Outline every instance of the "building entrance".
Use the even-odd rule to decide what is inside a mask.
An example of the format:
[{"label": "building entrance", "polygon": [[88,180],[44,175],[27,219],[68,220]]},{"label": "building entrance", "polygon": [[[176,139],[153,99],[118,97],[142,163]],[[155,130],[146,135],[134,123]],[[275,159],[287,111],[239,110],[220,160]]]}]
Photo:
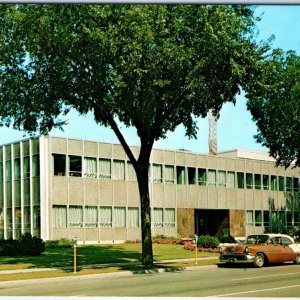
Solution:
[{"label": "building entrance", "polygon": [[199,209],[195,209],[195,233],[198,235],[206,235],[215,236],[219,237],[225,234],[229,234],[229,210],[219,210]]}]

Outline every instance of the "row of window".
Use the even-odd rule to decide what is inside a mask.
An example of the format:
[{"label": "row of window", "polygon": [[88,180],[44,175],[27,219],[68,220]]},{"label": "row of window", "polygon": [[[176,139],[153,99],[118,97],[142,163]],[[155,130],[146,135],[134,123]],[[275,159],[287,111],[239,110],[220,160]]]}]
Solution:
[{"label": "row of window", "polygon": [[[80,228],[84,227],[88,228],[103,227],[101,228],[122,227],[126,227],[131,228],[136,227],[140,227],[140,216],[138,207],[104,206],[96,206],[54,205],[53,208],[53,228]],[[152,225],[155,227],[175,227],[175,208],[152,208]]]},{"label": "row of window", "polygon": [[246,224],[249,226],[263,226],[267,228],[280,228],[289,227],[300,226],[300,212],[298,211],[263,211],[257,210],[253,211],[251,210],[247,210],[246,213]]},{"label": "row of window", "polygon": [[[233,188],[262,189],[276,191],[299,191],[299,178],[272,175],[247,173],[221,170],[208,169],[191,167],[156,164],[151,164],[149,171],[149,176],[152,182],[157,183],[195,184],[205,186],[209,186]],[[93,178],[102,178],[118,180],[136,180],[136,175],[132,163],[121,160],[115,160],[100,158],[84,157],[71,155],[67,156],[62,154],[53,154],[53,175],[86,177]]]}]

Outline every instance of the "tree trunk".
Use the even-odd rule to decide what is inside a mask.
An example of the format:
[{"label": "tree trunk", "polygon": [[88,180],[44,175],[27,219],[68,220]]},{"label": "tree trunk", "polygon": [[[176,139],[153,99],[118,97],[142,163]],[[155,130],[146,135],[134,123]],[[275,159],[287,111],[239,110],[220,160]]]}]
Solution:
[{"label": "tree trunk", "polygon": [[151,210],[150,206],[149,185],[148,171],[149,165],[149,160],[147,160],[137,162],[137,170],[136,170],[139,189],[140,196],[141,210],[142,247],[142,265],[153,265],[153,253],[152,246],[151,223]]}]

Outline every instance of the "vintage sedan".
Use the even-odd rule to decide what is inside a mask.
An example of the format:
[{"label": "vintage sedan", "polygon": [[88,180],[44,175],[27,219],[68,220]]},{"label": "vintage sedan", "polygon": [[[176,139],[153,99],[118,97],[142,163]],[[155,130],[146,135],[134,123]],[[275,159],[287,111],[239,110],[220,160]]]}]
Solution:
[{"label": "vintage sedan", "polygon": [[281,234],[257,234],[253,235],[249,235],[246,240],[245,244],[231,245],[233,246],[223,247],[220,251],[220,262],[231,263],[253,263],[255,266],[260,268],[266,264],[278,263],[287,262],[291,261],[297,264],[300,264],[300,244],[295,244],[293,238],[287,235]]}]

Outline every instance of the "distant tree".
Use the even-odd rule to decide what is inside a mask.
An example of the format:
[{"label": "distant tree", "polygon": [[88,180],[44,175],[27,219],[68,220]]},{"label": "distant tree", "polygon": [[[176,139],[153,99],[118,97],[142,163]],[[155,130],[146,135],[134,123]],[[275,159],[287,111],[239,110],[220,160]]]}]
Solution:
[{"label": "distant tree", "polygon": [[300,165],[300,58],[293,50],[286,53],[279,49],[273,51],[269,58],[264,64],[264,72],[261,73],[260,79],[251,90],[248,96],[248,107],[258,128],[258,133],[255,140],[270,149],[270,155],[276,159],[277,165],[290,166],[293,162],[298,168]]},{"label": "distant tree", "polygon": [[[253,9],[246,6],[134,5],[111,6],[67,5],[44,6],[34,5],[20,5],[16,6],[2,6],[0,12],[0,114],[5,125],[12,124],[16,128],[27,131],[46,132],[55,126],[63,126],[64,120],[59,119],[73,107],[81,114],[93,112],[96,123],[111,127],[117,136],[136,172],[141,202],[142,244],[142,261],[144,265],[153,264],[148,170],[153,142],[163,138],[181,124],[185,125],[187,137],[196,137],[197,126],[194,117],[205,117],[211,108],[217,116],[224,102],[235,102],[236,94],[242,89],[247,89],[247,82],[256,81],[255,73],[264,52],[268,49],[268,45],[258,46],[253,36],[256,20]],[[136,128],[140,141],[140,154],[135,157],[118,126],[119,122]]]}]

